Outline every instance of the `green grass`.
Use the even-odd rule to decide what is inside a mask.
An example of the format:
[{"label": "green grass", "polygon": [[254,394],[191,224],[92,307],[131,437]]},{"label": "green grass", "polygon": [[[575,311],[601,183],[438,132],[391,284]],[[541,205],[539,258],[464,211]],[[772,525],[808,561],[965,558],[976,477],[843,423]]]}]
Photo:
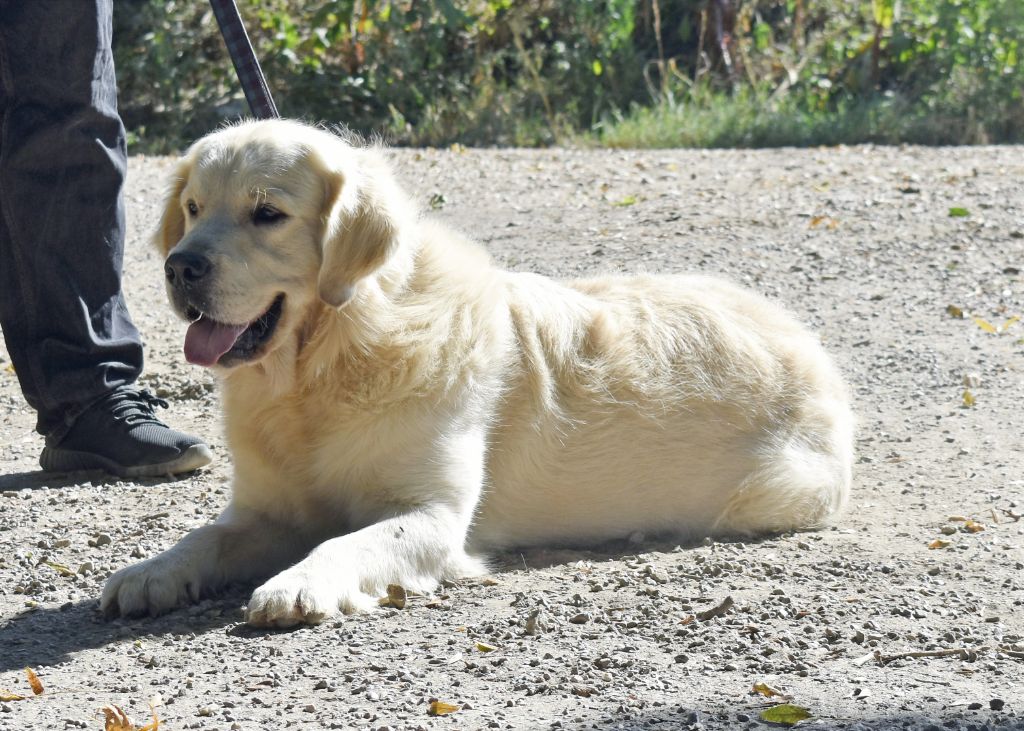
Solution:
[{"label": "green grass", "polygon": [[691,94],[685,101],[667,100],[652,106],[633,106],[627,112],[611,115],[579,140],[584,143],[602,147],[625,148],[741,148],[851,144],[861,143],[947,145],[1024,141],[1024,119],[1020,109],[1006,110],[1010,118],[983,119],[970,108],[931,107],[922,101],[911,103],[897,96],[879,96],[850,103],[832,111],[806,111],[790,100],[773,101],[753,93],[730,95],[722,93]]}]

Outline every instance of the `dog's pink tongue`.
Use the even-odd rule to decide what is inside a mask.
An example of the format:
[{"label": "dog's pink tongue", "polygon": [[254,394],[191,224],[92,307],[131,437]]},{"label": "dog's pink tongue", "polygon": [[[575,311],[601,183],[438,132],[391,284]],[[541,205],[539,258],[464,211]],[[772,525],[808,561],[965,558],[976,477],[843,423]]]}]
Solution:
[{"label": "dog's pink tongue", "polygon": [[184,352],[186,359],[189,363],[208,367],[214,365],[223,354],[230,350],[238,338],[245,330],[247,326],[243,325],[228,325],[215,322],[204,316],[191,323],[187,331],[184,346]]}]

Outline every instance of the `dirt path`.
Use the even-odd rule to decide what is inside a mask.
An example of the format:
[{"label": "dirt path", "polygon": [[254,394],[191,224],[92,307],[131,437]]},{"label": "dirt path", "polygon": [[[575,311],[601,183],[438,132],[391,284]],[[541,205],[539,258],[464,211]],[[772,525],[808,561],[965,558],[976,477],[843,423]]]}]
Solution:
[{"label": "dirt path", "polygon": [[[1024,308],[1024,148],[842,148],[743,152],[397,151],[407,185],[425,205],[485,243],[502,265],[559,276],[634,270],[718,272],[784,301],[819,332],[852,383],[860,422],[854,496],[847,516],[832,530],[739,543],[676,544],[644,541],[589,551],[499,555],[492,579],[463,583],[396,609],[287,633],[255,633],[239,623],[246,590],[154,620],[103,622],[95,614],[96,596],[110,571],[172,545],[185,531],[209,521],[226,502],[230,468],[219,434],[216,394],[210,376],[180,358],[183,329],[165,307],[157,257],[144,242],[155,222],[168,159],[133,159],[129,184],[130,240],[126,279],[132,309],[149,347],[146,385],[172,402],[169,421],[208,436],[219,455],[217,468],[178,481],[138,483],[40,474],[35,464],[40,444],[3,350],[0,369],[0,689],[29,692],[21,667],[34,667],[48,690],[34,699],[0,702],[0,729],[102,728],[101,705],[118,704],[140,723],[157,695],[162,728],[767,729],[758,716],[772,702],[750,691],[757,681],[786,692],[814,716],[803,728],[1024,729],[1024,326],[1024,321],[990,334],[972,316],[999,328]],[[443,719],[427,716],[432,698],[462,706]],[[735,603],[723,616],[696,619],[728,598]],[[965,379],[975,404],[964,407]]]}]

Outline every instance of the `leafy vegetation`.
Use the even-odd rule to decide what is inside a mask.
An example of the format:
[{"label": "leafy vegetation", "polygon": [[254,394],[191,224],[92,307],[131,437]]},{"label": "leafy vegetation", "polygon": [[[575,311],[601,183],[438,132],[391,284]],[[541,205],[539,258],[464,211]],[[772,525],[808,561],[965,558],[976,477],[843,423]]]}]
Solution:
[{"label": "leafy vegetation", "polygon": [[[239,0],[240,8],[282,114],[347,125],[362,132],[379,132],[396,143],[537,145],[564,142],[627,146],[747,146],[875,141],[957,144],[1024,140],[1024,69],[1019,58],[1024,40],[1024,4],[1017,0],[870,0],[482,0]],[[188,0],[123,0],[115,11],[115,46],[123,116],[136,144],[151,150],[173,149],[247,110],[211,13],[205,3]]]}]

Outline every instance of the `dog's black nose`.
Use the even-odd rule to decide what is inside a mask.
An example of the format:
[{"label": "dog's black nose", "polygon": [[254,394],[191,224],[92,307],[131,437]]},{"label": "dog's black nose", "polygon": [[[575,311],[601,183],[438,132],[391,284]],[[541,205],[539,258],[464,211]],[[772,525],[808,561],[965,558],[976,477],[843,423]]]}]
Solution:
[{"label": "dog's black nose", "polygon": [[210,272],[212,265],[209,259],[204,256],[188,252],[180,252],[169,255],[165,263],[165,275],[169,283],[177,287],[196,285]]}]

